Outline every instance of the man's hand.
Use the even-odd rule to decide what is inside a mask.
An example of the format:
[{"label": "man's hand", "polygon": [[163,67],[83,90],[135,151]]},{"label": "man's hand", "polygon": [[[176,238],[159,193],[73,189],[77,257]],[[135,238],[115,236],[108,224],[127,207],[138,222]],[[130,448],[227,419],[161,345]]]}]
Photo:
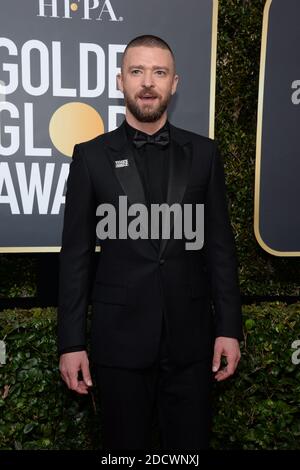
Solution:
[{"label": "man's hand", "polygon": [[[69,389],[73,390],[80,394],[88,394],[88,388],[92,386],[91,374],[90,374],[88,357],[86,351],[79,351],[77,352],[73,352],[62,354],[60,357],[59,368],[62,378],[67,385]],[[78,380],[78,374],[81,370],[83,380]]]},{"label": "man's hand", "polygon": [[[217,372],[214,378],[218,381],[226,380],[229,376],[233,375],[239,362],[241,355],[238,340],[234,338],[222,337],[221,336],[216,338],[214,347],[213,366],[212,368],[213,372]],[[220,369],[221,361],[223,355],[226,359],[227,364],[224,368]]]}]

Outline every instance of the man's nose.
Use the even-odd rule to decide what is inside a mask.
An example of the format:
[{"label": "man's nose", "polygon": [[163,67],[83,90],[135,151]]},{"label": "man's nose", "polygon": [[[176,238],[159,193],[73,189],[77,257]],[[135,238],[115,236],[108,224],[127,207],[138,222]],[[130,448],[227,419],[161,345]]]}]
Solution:
[{"label": "man's nose", "polygon": [[151,71],[145,71],[143,75],[143,83],[142,83],[145,88],[149,88],[154,86],[154,84],[153,75]]}]

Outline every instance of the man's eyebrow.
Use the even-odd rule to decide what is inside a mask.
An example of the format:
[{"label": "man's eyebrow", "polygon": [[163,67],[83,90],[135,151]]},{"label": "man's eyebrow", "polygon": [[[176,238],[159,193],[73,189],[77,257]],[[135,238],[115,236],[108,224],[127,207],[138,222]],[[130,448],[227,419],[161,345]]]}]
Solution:
[{"label": "man's eyebrow", "polygon": [[144,69],[144,66],[142,65],[133,65],[129,66],[130,71],[131,70],[136,69]]},{"label": "man's eyebrow", "polygon": [[[163,66],[154,66],[153,65],[152,70],[164,70],[168,72],[170,70],[169,67]],[[131,65],[130,67],[129,65],[129,70],[140,69],[144,70],[145,68],[145,66],[143,65]]]},{"label": "man's eyebrow", "polygon": [[154,65],[153,70],[163,70],[168,71],[170,70],[169,67],[165,66],[155,66]]}]

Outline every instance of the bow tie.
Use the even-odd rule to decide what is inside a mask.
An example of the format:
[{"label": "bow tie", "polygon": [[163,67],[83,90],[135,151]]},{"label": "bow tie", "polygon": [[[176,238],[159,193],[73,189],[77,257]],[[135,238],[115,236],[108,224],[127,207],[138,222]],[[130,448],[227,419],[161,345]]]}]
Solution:
[{"label": "bow tie", "polygon": [[166,147],[169,143],[169,132],[168,130],[164,130],[159,133],[154,135],[149,135],[136,131],[133,141],[134,144],[136,148],[141,148],[143,145],[148,144],[159,145],[157,146]]}]

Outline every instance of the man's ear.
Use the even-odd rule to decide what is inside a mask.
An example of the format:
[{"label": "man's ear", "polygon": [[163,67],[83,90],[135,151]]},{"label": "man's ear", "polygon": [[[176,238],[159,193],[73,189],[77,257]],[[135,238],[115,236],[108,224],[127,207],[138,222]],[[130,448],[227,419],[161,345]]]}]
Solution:
[{"label": "man's ear", "polygon": [[118,88],[122,93],[123,91],[123,84],[122,75],[123,74],[119,73],[117,75],[117,82]]},{"label": "man's ear", "polygon": [[179,81],[179,77],[176,73],[176,75],[174,75],[172,87],[171,94],[174,95],[177,89],[178,81]]}]

